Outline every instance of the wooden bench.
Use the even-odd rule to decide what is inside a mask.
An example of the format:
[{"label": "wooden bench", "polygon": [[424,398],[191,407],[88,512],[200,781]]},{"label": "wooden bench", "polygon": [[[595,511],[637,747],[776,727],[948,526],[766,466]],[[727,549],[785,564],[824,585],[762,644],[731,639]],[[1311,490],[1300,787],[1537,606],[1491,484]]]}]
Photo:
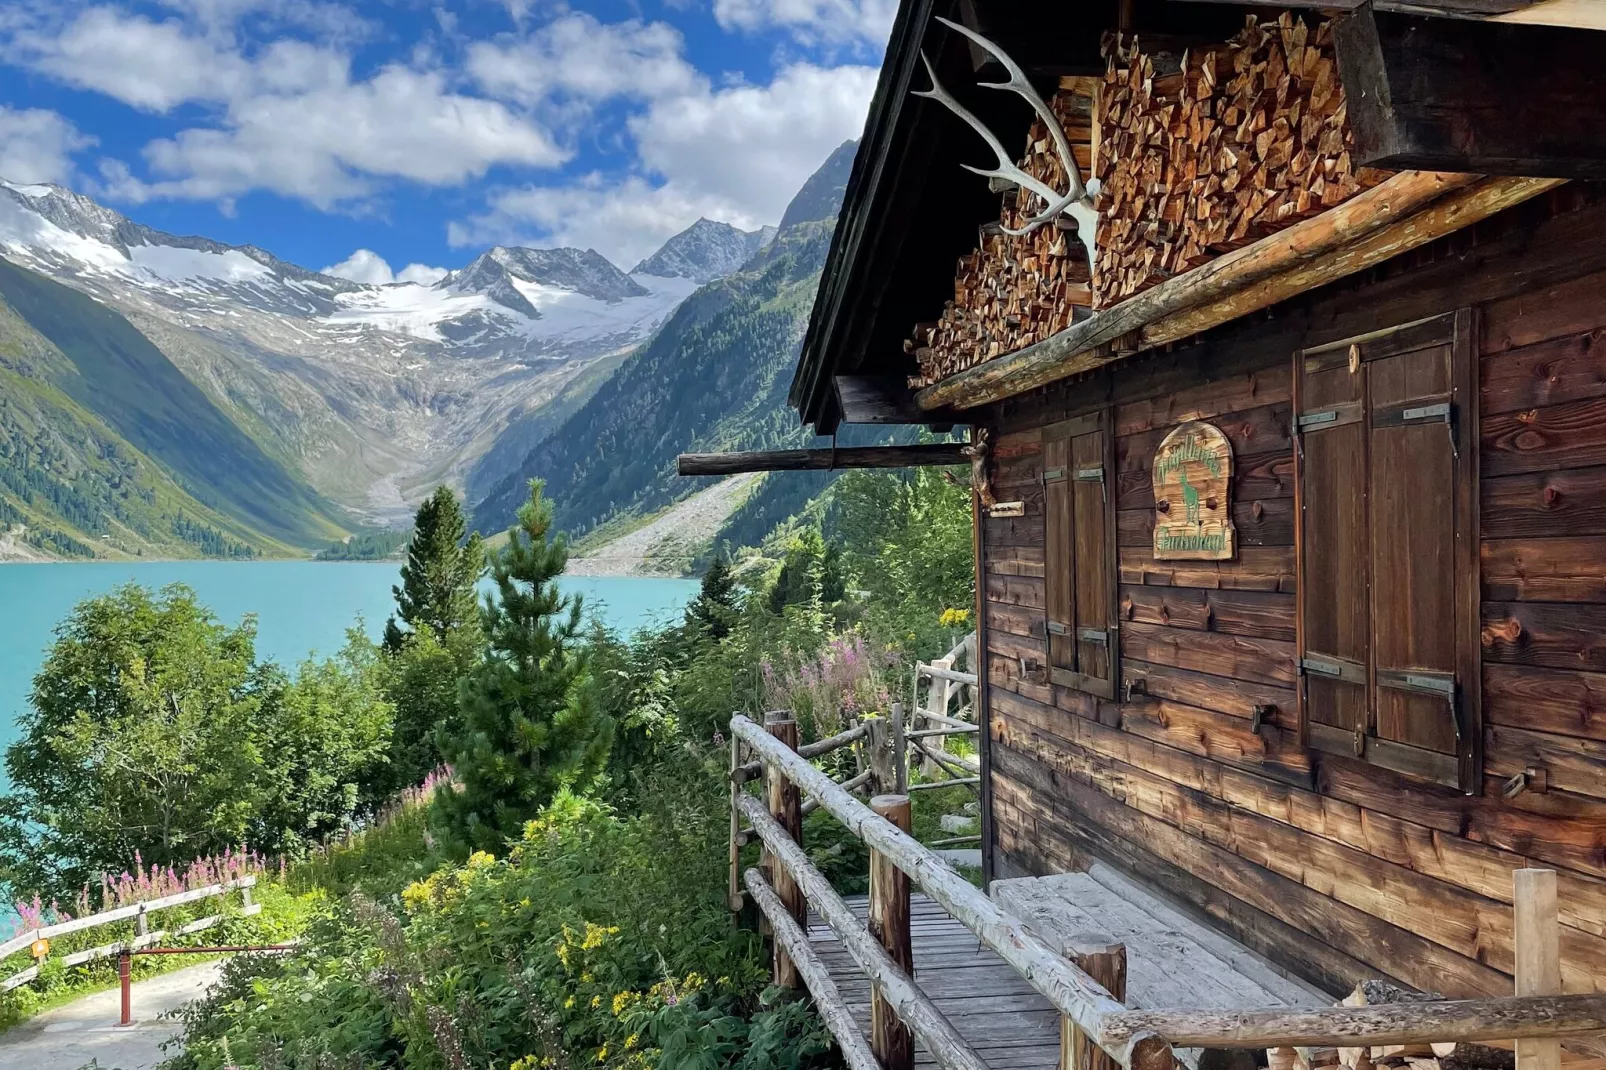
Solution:
[{"label": "wooden bench", "polygon": [[[1066,946],[1093,932],[1126,945],[1126,1005],[1136,1009],[1252,1009],[1332,1006],[1333,997],[1285,972],[1251,950],[1192,919],[1109,866],[1097,862],[1085,872],[995,881],[990,892],[996,902],[1038,933],[1050,946]],[[1239,1050],[1176,1049],[1177,1062],[1194,1070],[1253,1070],[1254,1052]]]}]

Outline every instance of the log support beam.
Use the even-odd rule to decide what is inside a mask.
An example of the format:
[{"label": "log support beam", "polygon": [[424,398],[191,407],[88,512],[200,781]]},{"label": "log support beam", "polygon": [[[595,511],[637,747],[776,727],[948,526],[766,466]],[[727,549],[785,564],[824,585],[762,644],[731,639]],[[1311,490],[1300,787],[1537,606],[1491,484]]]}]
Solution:
[{"label": "log support beam", "polygon": [[926,443],[902,446],[843,447],[837,448],[764,451],[740,451],[705,454],[680,454],[677,461],[678,474],[682,476],[718,476],[751,472],[896,468],[930,466],[968,465],[971,459],[962,453],[964,443]]}]

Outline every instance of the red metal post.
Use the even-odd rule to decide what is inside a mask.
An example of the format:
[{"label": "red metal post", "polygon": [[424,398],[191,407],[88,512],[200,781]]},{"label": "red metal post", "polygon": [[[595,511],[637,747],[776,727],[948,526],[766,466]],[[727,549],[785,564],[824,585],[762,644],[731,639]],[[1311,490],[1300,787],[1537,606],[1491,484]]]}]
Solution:
[{"label": "red metal post", "polygon": [[119,953],[118,960],[118,971],[121,994],[121,1018],[118,1025],[126,1027],[133,1024],[131,1012],[131,952],[126,948]]}]

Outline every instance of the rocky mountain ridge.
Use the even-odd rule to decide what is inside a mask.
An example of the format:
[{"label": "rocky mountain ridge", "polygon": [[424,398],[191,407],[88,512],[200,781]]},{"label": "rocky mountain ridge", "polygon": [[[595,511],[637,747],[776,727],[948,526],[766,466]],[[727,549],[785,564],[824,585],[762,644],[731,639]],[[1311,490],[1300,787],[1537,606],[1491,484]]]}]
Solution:
[{"label": "rocky mountain ridge", "polygon": [[674,250],[689,274],[625,273],[593,250],[494,247],[435,283],[362,284],[299,267],[256,248],[163,233],[60,186],[0,183],[0,256],[92,296],[126,317],[266,451],[302,473],[315,489],[370,523],[403,519],[418,496],[439,481],[458,482],[515,418],[538,412],[600,361],[612,361],[645,341],[709,271],[724,270],[729,257],[697,257],[698,236]]}]

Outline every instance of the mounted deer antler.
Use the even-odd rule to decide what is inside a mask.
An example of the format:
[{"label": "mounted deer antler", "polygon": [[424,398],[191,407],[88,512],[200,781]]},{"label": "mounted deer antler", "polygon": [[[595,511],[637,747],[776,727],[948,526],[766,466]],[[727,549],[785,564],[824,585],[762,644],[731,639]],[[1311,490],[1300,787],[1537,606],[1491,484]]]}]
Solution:
[{"label": "mounted deer antler", "polygon": [[1093,193],[1084,182],[1063,128],[1051,108],[1034,89],[1020,67],[997,45],[963,25],[938,16],[937,21],[966,37],[998,60],[1010,77],[1007,82],[979,83],[980,87],[1014,92],[1026,100],[1045,123],[1067,174],[1069,189],[1063,194],[1018,167],[995,135],[974,115],[957,102],[939,81],[932,63],[922,50],[921,57],[932,82],[932,89],[925,91],[914,91],[912,95],[938,101],[973,128],[995,153],[999,165],[989,170],[964,164],[965,169],[982,176],[1011,183],[1043,200],[1046,208],[1018,229],[1003,228],[1005,233],[1015,236],[1027,234],[1063,214],[1069,215],[1076,221],[1078,238],[1087,250],[1090,267],[1094,260],[1097,214],[1091,203]]}]

